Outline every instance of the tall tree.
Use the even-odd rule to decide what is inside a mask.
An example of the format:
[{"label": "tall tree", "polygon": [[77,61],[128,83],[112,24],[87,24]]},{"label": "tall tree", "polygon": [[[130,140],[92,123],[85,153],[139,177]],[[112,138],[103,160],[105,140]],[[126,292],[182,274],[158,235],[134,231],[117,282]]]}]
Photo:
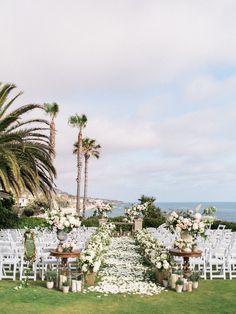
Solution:
[{"label": "tall tree", "polygon": [[36,196],[40,191],[48,197],[54,189],[54,179],[56,175],[56,171],[52,164],[50,156],[51,152],[49,138],[44,132],[48,130],[49,124],[45,119],[28,119],[24,120],[24,116],[37,109],[44,110],[43,105],[33,104],[25,105],[12,109],[14,102],[22,93],[16,94],[13,98],[9,99],[10,93],[17,87],[12,84],[4,84],[0,83],[0,187],[3,191],[8,192],[12,191],[18,197],[23,191],[27,191]]},{"label": "tall tree", "polygon": [[47,114],[51,117],[50,128],[50,139],[51,153],[51,157],[52,159],[55,158],[55,135],[56,133],[55,120],[59,112],[59,106],[58,104],[54,102],[55,103],[45,103],[44,105],[44,109]]},{"label": "tall tree", "polygon": [[[82,150],[84,157],[85,164],[84,171],[84,187],[83,206],[83,217],[85,217],[85,213],[87,200],[88,182],[88,164],[90,157],[94,157],[98,159],[100,157],[100,153],[101,145],[97,144],[95,139],[85,138],[82,141]],[[78,143],[77,141],[74,145],[74,149],[73,153],[76,154],[77,154],[78,147]]]},{"label": "tall tree", "polygon": [[83,114],[81,115],[76,114],[70,117],[68,122],[72,127],[76,127],[79,129],[78,136],[78,140],[77,159],[77,191],[76,206],[76,210],[80,216],[80,208],[81,210],[80,203],[80,188],[81,182],[82,162],[82,134],[83,130],[86,126],[87,122],[87,118],[86,115]]}]

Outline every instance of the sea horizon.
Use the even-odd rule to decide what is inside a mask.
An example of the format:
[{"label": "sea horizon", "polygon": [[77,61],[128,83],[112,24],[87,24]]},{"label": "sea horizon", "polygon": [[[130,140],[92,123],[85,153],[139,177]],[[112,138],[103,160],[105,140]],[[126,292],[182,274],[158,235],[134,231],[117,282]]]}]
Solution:
[{"label": "sea horizon", "polygon": [[[216,208],[216,219],[221,220],[236,222],[236,201],[234,202],[215,202],[217,201],[201,202],[194,201],[190,202],[186,201],[184,202],[155,202],[155,205],[159,207],[164,211],[180,210],[195,209],[198,205],[202,204],[200,211],[200,212],[205,208],[211,206],[215,206]],[[120,216],[124,215],[124,209],[132,204],[132,202],[124,202],[117,205],[118,206],[115,205],[112,211],[109,216],[112,217]],[[87,210],[86,217],[91,216],[93,212],[93,210],[89,209],[91,210]]]}]

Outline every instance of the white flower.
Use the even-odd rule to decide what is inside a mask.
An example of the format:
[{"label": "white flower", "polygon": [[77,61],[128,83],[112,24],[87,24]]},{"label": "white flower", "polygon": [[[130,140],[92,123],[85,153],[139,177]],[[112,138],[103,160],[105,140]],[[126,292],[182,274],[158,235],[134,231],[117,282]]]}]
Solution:
[{"label": "white flower", "polygon": [[203,216],[199,213],[196,213],[195,215],[195,219],[200,221],[202,217]]},{"label": "white flower", "polygon": [[195,223],[193,225],[193,230],[197,230],[198,229],[198,225],[199,224]]}]

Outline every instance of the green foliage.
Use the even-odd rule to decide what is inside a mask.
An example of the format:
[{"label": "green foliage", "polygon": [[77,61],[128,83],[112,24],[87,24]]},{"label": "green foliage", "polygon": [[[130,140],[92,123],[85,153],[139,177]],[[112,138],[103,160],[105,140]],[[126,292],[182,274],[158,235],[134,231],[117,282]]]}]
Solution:
[{"label": "green foliage", "polygon": [[152,218],[144,217],[143,222],[143,227],[146,228],[157,228],[165,222],[165,218],[164,217],[158,218]]},{"label": "green foliage", "polygon": [[65,287],[71,286],[70,285],[70,284],[68,280],[62,283],[64,284],[61,284]]},{"label": "green foliage", "polygon": [[50,115],[52,119],[55,119],[59,112],[59,106],[58,104],[54,102],[55,103],[45,103],[44,105],[44,109],[46,113]]},{"label": "green foliage", "polygon": [[178,278],[177,282],[176,280],[176,285],[183,285],[184,283],[184,281],[182,279]]},{"label": "green foliage", "polygon": [[141,199],[138,199],[141,204],[149,203],[152,204],[157,200],[153,197],[151,197],[143,195],[139,198]]},{"label": "green foliage", "polygon": [[[123,231],[131,231],[132,227],[131,225],[125,225],[119,226],[121,225],[116,225],[116,231],[120,231],[120,227],[122,230]],[[111,218],[109,220],[114,223],[117,222],[123,222],[124,218],[124,216],[119,216]]]},{"label": "green foliage", "polygon": [[31,217],[31,216],[43,213],[50,207],[49,204],[49,202],[44,198],[38,198],[40,199],[36,199],[31,202],[26,206],[25,205],[23,215],[27,217]]},{"label": "green foliage", "polygon": [[99,226],[99,222],[97,217],[91,216],[92,217],[88,217],[88,218],[83,220],[82,222],[82,226],[89,227],[97,227]]},{"label": "green foliage", "polygon": [[23,93],[19,93],[9,100],[11,92],[17,87],[12,84],[4,84],[0,83],[0,186],[3,191],[12,191],[19,196],[21,192],[26,190],[35,196],[40,191],[48,196],[54,188],[54,184],[53,180],[56,175],[56,171],[52,163],[50,156],[51,149],[49,143],[49,138],[45,132],[48,127],[48,122],[43,119],[23,119],[28,115],[38,109],[43,110],[43,106],[35,104],[31,104],[15,107],[13,109],[14,101]]},{"label": "green foliage", "polygon": [[212,225],[211,228],[212,229],[217,229],[219,225],[223,225],[227,226],[224,228],[228,229],[231,229],[232,231],[236,231],[236,222],[231,222],[220,220],[215,220]]},{"label": "green foliage", "polygon": [[25,208],[23,214],[25,215],[23,216],[30,217],[34,215],[34,210],[29,208]]},{"label": "green foliage", "polygon": [[9,228],[14,228],[14,227],[17,223],[19,219],[17,215],[17,214],[12,211],[15,201],[13,197],[12,196],[8,199],[4,199],[0,200],[0,229]]},{"label": "green foliage", "polygon": [[154,197],[150,197],[148,196],[142,195],[139,200],[141,204],[149,203],[147,209],[144,214],[144,217],[147,218],[154,218],[160,221],[160,222],[163,221],[162,223],[164,223],[165,219],[163,214],[160,208],[156,206],[154,204],[156,200]]},{"label": "green foliage", "polygon": [[48,282],[54,282],[56,280],[57,276],[57,272],[55,271],[50,270],[46,272],[45,276],[45,280]]},{"label": "green foliage", "polygon": [[4,208],[0,206],[0,229],[14,228],[17,224],[19,220],[19,219],[16,213],[13,212],[9,209]]},{"label": "green foliage", "polygon": [[44,218],[30,217],[26,217],[19,219],[18,223],[14,226],[17,228],[22,229],[26,228],[31,229],[43,227],[47,226],[46,225],[46,220]]},{"label": "green foliage", "polygon": [[191,274],[189,279],[193,282],[198,282],[200,280],[200,276],[199,272],[192,272],[192,274]]}]

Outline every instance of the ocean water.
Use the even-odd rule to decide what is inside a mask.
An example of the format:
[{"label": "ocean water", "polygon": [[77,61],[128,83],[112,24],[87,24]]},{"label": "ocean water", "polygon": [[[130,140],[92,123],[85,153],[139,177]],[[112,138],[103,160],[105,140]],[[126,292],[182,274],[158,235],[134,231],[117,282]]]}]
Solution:
[{"label": "ocean water", "polygon": [[[217,210],[216,213],[216,218],[222,220],[228,221],[232,221],[236,222],[236,202],[157,202],[156,205],[160,207],[163,211],[169,212],[169,211],[181,209],[184,210],[191,209],[195,209],[200,203],[202,206],[200,212],[205,208],[211,206],[215,206]],[[111,217],[120,216],[124,215],[124,209],[127,207],[131,206],[131,203],[121,203],[117,206],[115,206],[109,216]],[[93,213],[92,209],[87,212],[87,216],[91,216]]]}]

